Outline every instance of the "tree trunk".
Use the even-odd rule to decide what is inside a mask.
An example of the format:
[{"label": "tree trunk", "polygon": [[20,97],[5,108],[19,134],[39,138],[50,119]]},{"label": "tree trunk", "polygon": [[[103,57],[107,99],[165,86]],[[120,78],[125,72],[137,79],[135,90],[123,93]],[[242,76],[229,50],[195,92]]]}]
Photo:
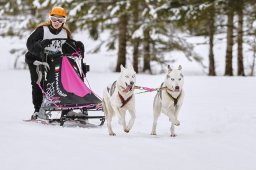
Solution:
[{"label": "tree trunk", "polygon": [[256,59],[256,51],[255,53],[256,50],[254,50],[253,57],[253,62],[251,68],[251,72],[250,76],[254,76],[254,71],[255,67],[256,63],[255,65]]},{"label": "tree trunk", "polygon": [[238,66],[237,75],[240,76],[245,76],[244,70],[243,59],[243,6],[239,8],[238,13],[238,35],[237,39],[238,49],[238,64],[237,62]]},{"label": "tree trunk", "polygon": [[138,63],[139,53],[139,46],[140,42],[139,39],[135,39],[134,41],[133,48],[133,66],[136,73],[140,72],[139,71],[139,66],[138,68],[139,62]]},{"label": "tree trunk", "polygon": [[232,7],[229,6],[227,17],[228,17],[227,30],[227,42],[226,57],[225,74],[225,76],[233,76],[232,58],[233,56],[232,57],[233,40],[233,17],[234,13]]},{"label": "tree trunk", "polygon": [[216,76],[215,67],[215,62],[213,49],[214,47],[214,41],[215,25],[215,9],[214,2],[212,7],[210,7],[209,18],[210,16],[209,21],[209,25],[208,23],[209,29],[209,71],[208,75],[211,76]]},{"label": "tree trunk", "polygon": [[253,51],[253,59],[251,67],[251,71],[250,76],[254,76],[254,71],[256,63],[255,64],[256,60],[256,44],[255,46],[256,42],[255,37],[254,38]]},{"label": "tree trunk", "polygon": [[[139,45],[140,43],[139,38],[135,38],[132,40],[133,48],[133,65],[135,72],[139,72],[138,64],[140,63],[138,63],[139,53]],[[139,1],[135,0],[132,0],[133,14],[133,32],[135,32],[138,28],[138,19],[139,15],[138,11]]]},{"label": "tree trunk", "polygon": [[118,52],[118,56],[117,63],[115,71],[118,72],[122,71],[121,70],[120,67],[121,63],[124,67],[126,64],[126,42],[127,36],[126,38],[127,26],[127,16],[126,14],[122,14],[119,18],[119,33],[118,37],[119,43]]},{"label": "tree trunk", "polygon": [[150,56],[150,31],[148,28],[144,30],[144,38],[143,43],[144,59],[143,72],[144,72],[148,71],[151,75],[152,73],[150,65],[150,59],[151,61]]}]

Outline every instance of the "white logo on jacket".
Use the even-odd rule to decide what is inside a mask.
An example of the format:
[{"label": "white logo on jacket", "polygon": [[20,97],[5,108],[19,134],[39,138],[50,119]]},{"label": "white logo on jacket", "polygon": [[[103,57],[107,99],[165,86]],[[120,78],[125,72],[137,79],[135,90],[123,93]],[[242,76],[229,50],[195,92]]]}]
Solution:
[{"label": "white logo on jacket", "polygon": [[[58,34],[55,34],[51,33],[48,27],[49,26],[43,26],[44,32],[43,40],[44,39],[54,39],[63,38],[67,38],[67,34],[66,30],[62,29]],[[50,51],[59,52],[59,51],[62,52],[62,45],[67,41],[63,40],[53,40],[51,44],[46,47],[45,48],[45,49]]]}]

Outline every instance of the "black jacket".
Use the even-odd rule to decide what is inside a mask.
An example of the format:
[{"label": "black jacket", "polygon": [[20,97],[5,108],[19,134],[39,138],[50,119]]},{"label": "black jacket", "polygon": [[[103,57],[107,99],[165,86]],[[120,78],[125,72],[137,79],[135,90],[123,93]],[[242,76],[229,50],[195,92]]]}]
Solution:
[{"label": "black jacket", "polygon": [[[28,37],[27,42],[27,47],[28,51],[25,55],[25,60],[27,64],[31,64],[36,60],[41,61],[41,59],[40,54],[43,49],[40,43],[41,43],[42,39],[43,41],[44,31],[43,26],[39,27]],[[51,33],[56,35],[57,34],[61,31],[61,29],[59,30],[54,29],[52,26],[48,26]]]}]

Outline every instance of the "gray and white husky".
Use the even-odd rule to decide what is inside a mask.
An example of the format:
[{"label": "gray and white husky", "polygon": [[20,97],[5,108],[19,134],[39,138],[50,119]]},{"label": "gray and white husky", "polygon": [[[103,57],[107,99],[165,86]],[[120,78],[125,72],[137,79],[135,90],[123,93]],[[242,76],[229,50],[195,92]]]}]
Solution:
[{"label": "gray and white husky", "polygon": [[154,116],[152,131],[151,130],[151,135],[156,135],[156,131],[157,121],[159,117],[161,112],[168,116],[169,120],[171,123],[171,127],[170,129],[171,133],[171,137],[175,137],[176,136],[175,131],[175,126],[179,126],[180,124],[179,120],[178,119],[178,113],[182,105],[184,96],[183,83],[184,85],[184,78],[182,72],[182,67],[179,65],[178,69],[175,69],[171,68],[168,64],[168,72],[164,81],[161,85],[160,89],[156,95],[154,99],[153,108],[153,118]]},{"label": "gray and white husky", "polygon": [[[117,135],[113,132],[111,122],[112,124],[112,119],[115,114],[118,116],[119,122],[123,127],[124,132],[128,133],[131,129],[134,123],[136,117],[135,112],[135,102],[134,89],[136,81],[136,73],[133,68],[132,66],[129,68],[124,68],[122,65],[120,66],[121,70],[120,75],[118,79],[104,90],[103,95],[103,109],[106,116],[109,135],[113,136]],[[125,117],[126,111],[129,111],[131,117],[128,123],[126,126],[126,122]]]}]

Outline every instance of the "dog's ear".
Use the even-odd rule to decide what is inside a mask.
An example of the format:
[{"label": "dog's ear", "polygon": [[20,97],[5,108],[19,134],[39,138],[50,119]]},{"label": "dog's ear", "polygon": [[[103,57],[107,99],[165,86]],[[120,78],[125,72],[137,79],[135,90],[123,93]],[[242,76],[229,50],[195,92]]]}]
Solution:
[{"label": "dog's ear", "polygon": [[121,63],[120,68],[122,73],[123,72],[125,68],[124,67]]},{"label": "dog's ear", "polygon": [[133,65],[130,65],[130,68],[134,71],[135,71]]},{"label": "dog's ear", "polygon": [[130,65],[130,69],[135,72],[133,65]]},{"label": "dog's ear", "polygon": [[182,66],[180,64],[178,67],[178,70],[182,70]]},{"label": "dog's ear", "polygon": [[127,67],[129,69],[134,71],[133,65],[132,64],[128,64]]},{"label": "dog's ear", "polygon": [[171,66],[169,64],[168,66],[168,72],[169,74],[172,70]]}]

